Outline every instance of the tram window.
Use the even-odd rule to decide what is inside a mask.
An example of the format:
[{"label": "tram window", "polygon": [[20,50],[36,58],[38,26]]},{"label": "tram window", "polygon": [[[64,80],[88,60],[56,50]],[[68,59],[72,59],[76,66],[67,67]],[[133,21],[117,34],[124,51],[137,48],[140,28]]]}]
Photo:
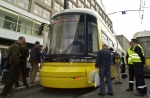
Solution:
[{"label": "tram window", "polygon": [[97,30],[97,25],[96,25],[92,23],[88,23],[88,29],[89,27],[88,32],[88,52],[91,53],[97,53],[98,51],[98,43]]},{"label": "tram window", "polygon": [[139,45],[140,44],[143,48],[145,57],[149,58],[150,56],[150,37],[140,37],[142,38],[138,38]]},{"label": "tram window", "polygon": [[103,33],[105,32],[101,31],[102,33],[101,32],[102,36],[102,43],[108,45],[108,37]]},{"label": "tram window", "polygon": [[50,46],[49,50],[50,49],[48,54],[63,54],[61,53],[70,54],[81,54],[85,53],[82,51],[84,51],[82,47],[84,47],[83,39],[84,33],[84,15],[62,15],[58,16],[52,19],[53,27],[50,29],[54,29],[52,31],[52,38],[49,46],[48,44],[47,47]]},{"label": "tram window", "polygon": [[97,33],[98,35],[97,26],[97,21],[96,17],[95,17],[91,15],[87,15],[86,19],[88,23],[88,53],[97,54],[98,50],[98,38]]}]

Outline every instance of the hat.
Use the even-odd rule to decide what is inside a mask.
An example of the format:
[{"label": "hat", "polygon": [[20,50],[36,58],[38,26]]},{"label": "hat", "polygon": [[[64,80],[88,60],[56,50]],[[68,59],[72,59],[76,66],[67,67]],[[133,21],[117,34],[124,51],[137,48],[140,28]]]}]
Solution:
[{"label": "hat", "polygon": [[131,39],[131,41],[139,41],[136,39]]},{"label": "hat", "polygon": [[111,51],[115,51],[114,50],[112,47],[108,49]]},{"label": "hat", "polygon": [[131,42],[138,43],[138,40],[136,39],[131,39]]}]

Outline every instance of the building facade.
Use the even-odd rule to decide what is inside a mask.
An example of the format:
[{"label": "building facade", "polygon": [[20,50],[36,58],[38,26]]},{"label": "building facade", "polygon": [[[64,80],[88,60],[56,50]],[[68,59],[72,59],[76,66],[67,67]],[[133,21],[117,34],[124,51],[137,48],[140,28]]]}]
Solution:
[{"label": "building facade", "polygon": [[[25,37],[29,47],[32,47],[37,40],[40,41],[41,45],[43,44],[43,37],[42,35],[38,35],[39,28],[41,24],[41,23],[45,23],[50,24],[50,22],[49,22],[52,16],[53,15],[58,12],[64,9],[64,0],[0,0],[0,51],[2,51],[12,44],[19,36],[23,36]],[[108,27],[112,32],[113,34],[113,29],[112,22],[100,6],[96,0],[69,0],[69,8],[88,8],[97,11]],[[49,30],[48,26],[46,29],[45,27],[43,33],[48,32]]]},{"label": "building facade", "polygon": [[115,36],[118,41],[124,50],[127,51],[127,49],[131,46],[129,44],[129,40],[123,35],[117,35]]}]

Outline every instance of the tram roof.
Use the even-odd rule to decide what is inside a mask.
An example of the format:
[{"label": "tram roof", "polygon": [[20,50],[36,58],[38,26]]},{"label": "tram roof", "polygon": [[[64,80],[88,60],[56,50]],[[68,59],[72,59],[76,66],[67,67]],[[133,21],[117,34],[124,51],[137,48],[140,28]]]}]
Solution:
[{"label": "tram roof", "polygon": [[66,9],[59,12],[53,15],[52,17],[59,14],[69,12],[75,12],[86,13],[90,14],[94,16],[99,16],[97,12],[91,9],[83,8],[73,8],[71,9]]},{"label": "tram roof", "polygon": [[143,37],[150,36],[150,31],[143,31],[135,33],[133,37],[134,39],[139,37]]}]

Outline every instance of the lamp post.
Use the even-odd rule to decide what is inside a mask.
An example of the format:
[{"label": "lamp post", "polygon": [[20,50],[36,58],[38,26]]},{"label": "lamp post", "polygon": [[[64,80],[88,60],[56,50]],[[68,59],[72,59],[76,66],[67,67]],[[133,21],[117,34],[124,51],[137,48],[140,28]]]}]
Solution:
[{"label": "lamp post", "polygon": [[69,7],[69,0],[64,0],[64,9],[68,9]]}]

